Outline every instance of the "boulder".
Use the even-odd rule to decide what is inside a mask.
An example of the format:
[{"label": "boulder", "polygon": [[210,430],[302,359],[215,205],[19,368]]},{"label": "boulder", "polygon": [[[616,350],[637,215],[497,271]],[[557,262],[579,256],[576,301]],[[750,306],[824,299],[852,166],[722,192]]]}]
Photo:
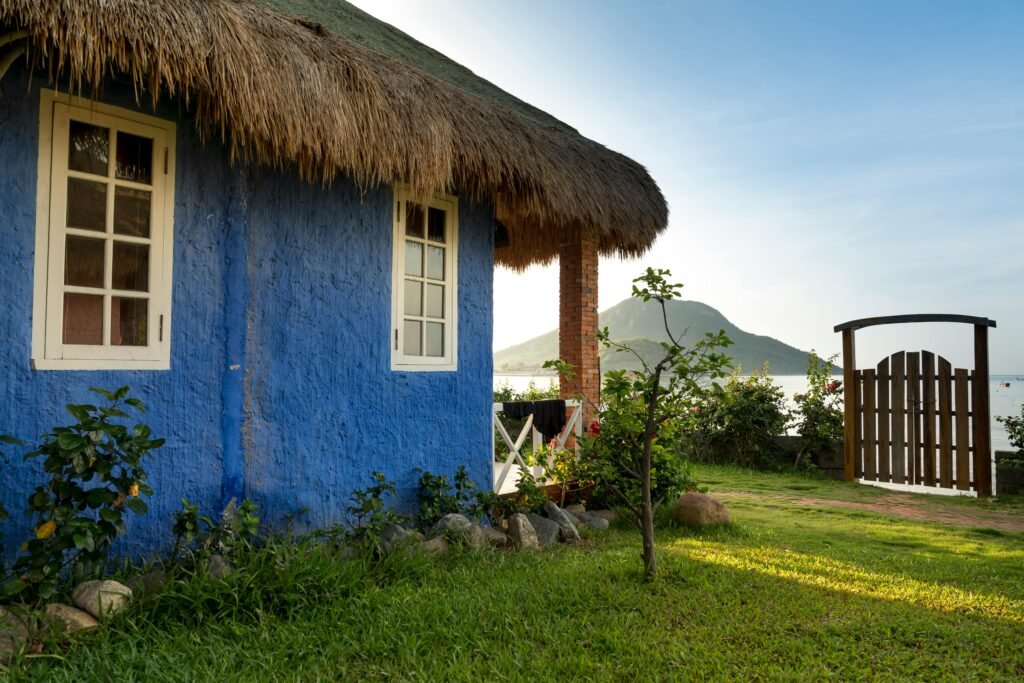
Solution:
[{"label": "boulder", "polygon": [[490,527],[480,527],[488,544],[494,547],[503,548],[507,546],[508,542],[508,538],[505,534],[498,530]]},{"label": "boulder", "polygon": [[12,612],[4,607],[0,607],[0,659],[7,659],[19,651],[29,638],[29,632],[23,621]]},{"label": "boulder", "polygon": [[571,512],[564,508],[560,508],[561,511],[570,522],[577,528],[580,526],[580,521],[577,515]]},{"label": "boulder", "polygon": [[576,543],[581,539],[575,525],[568,515],[557,505],[553,501],[548,501],[545,505],[545,510],[547,517],[556,523],[559,527],[559,536],[562,542],[569,543]]},{"label": "boulder", "polygon": [[483,548],[488,546],[488,539],[482,527],[476,524],[472,524],[461,534],[461,542],[467,547],[476,549]]},{"label": "boulder", "polygon": [[602,510],[595,510],[590,512],[601,517],[610,523],[614,523],[620,516],[617,510],[609,509]]},{"label": "boulder", "polygon": [[536,531],[525,514],[517,513],[512,515],[508,521],[508,541],[515,549],[530,549],[535,550],[541,548]]},{"label": "boulder", "polygon": [[557,523],[545,517],[532,513],[526,513],[526,518],[532,526],[542,547],[550,546],[557,543],[560,535],[560,528]]},{"label": "boulder", "polygon": [[564,507],[563,510],[577,517],[586,510],[582,504],[571,504]]},{"label": "boulder", "polygon": [[593,512],[584,511],[579,514],[578,518],[580,523],[596,530],[605,530],[609,528],[609,521],[603,517]]},{"label": "boulder", "polygon": [[213,554],[207,560],[206,565],[208,576],[215,580],[219,580],[225,578],[234,572],[234,567],[219,554]]},{"label": "boulder", "polygon": [[91,580],[79,584],[72,592],[71,596],[74,604],[98,619],[115,613],[126,607],[132,598],[132,590],[123,584],[110,580]]},{"label": "boulder", "polygon": [[388,554],[397,549],[414,541],[415,540],[411,532],[394,523],[387,523],[383,528],[381,532],[381,550],[384,554]]},{"label": "boulder", "polygon": [[460,537],[468,527],[472,526],[472,522],[463,515],[455,513],[450,513],[441,518],[432,528],[428,535],[432,538],[439,536],[445,536],[450,538],[454,535],[456,538]]},{"label": "boulder", "polygon": [[166,572],[162,570],[157,569],[138,575],[132,576],[125,581],[125,585],[131,589],[134,597],[142,597],[154,595],[161,592],[169,580]]},{"label": "boulder", "polygon": [[99,622],[90,614],[82,610],[61,603],[52,603],[45,606],[44,613],[52,625],[69,635],[80,631],[91,630],[99,627]]},{"label": "boulder", "polygon": [[447,554],[448,548],[448,543],[444,536],[438,536],[423,543],[421,547],[426,554],[441,556]]},{"label": "boulder", "polygon": [[691,491],[680,497],[673,507],[672,512],[674,519],[681,525],[693,528],[701,528],[709,526],[731,524],[731,516],[724,504],[708,494]]}]

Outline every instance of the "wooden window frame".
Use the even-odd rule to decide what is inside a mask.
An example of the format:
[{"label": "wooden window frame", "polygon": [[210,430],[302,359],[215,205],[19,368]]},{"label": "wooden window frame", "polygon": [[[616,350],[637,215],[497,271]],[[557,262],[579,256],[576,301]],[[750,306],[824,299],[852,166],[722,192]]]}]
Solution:
[{"label": "wooden window frame", "polygon": [[[170,368],[171,319],[176,125],[172,122],[43,88],[41,92],[40,114],[31,364],[35,370],[166,370]],[[70,120],[110,128],[112,137],[121,132],[153,138],[153,160],[149,254],[147,346],[85,345],[64,344],[62,336],[65,236],[72,234],[66,226],[66,179],[79,173],[67,169]],[[105,270],[110,271],[111,233],[105,236],[107,256]],[[132,186],[131,182],[110,179],[107,186]],[[103,287],[105,296],[116,296],[118,290]],[[108,223],[112,206],[113,199],[108,197]],[[109,330],[103,329],[104,340],[108,340]],[[110,315],[104,312],[104,328]]]},{"label": "wooden window frame", "polygon": [[[423,203],[404,186],[399,186],[395,189],[393,202],[392,309],[389,344],[391,351],[391,370],[396,371],[432,372],[458,370],[458,197],[435,192],[429,202]],[[405,262],[405,202],[419,203],[426,208],[438,208],[446,211],[445,270],[445,289],[444,308],[447,314],[443,319],[445,324],[444,343],[445,354],[439,357],[405,355],[402,329],[404,320]]]}]

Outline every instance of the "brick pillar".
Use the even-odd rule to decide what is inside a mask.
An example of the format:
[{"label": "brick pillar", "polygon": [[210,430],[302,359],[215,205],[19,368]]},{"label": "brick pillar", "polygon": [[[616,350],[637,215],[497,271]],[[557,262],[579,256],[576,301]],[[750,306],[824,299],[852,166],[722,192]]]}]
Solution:
[{"label": "brick pillar", "polygon": [[[575,367],[575,377],[569,383],[563,378],[560,384],[560,396],[566,399],[574,398],[581,392],[588,401],[597,404],[600,392],[599,347],[596,337],[598,326],[598,252],[596,240],[575,235],[561,245],[559,261],[560,275],[560,298],[559,357]],[[592,409],[584,403],[584,427],[590,422]]]}]

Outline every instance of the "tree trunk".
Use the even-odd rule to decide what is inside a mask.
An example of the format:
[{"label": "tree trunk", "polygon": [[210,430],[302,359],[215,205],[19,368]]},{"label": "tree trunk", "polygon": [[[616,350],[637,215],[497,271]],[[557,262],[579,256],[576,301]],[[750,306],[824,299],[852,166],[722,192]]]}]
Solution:
[{"label": "tree trunk", "polygon": [[642,503],[641,508],[641,527],[643,550],[644,574],[647,580],[653,579],[657,572],[657,564],[654,539],[653,509],[651,477],[652,467],[652,447],[655,434],[655,420],[660,388],[660,377],[662,370],[660,365],[655,368],[652,392],[648,409],[641,474]]}]

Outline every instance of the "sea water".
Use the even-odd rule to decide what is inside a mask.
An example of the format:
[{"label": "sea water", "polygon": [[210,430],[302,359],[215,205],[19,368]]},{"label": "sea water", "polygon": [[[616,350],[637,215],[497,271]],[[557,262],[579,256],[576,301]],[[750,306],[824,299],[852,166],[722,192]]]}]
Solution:
[{"label": "sea water", "polygon": [[[993,450],[1013,450],[1003,425],[995,420],[995,416],[1019,416],[1024,402],[1024,373],[1017,375],[990,375],[991,414],[993,418],[991,424],[991,430]],[[518,391],[525,390],[531,381],[539,388],[546,388],[553,383],[557,384],[557,378],[552,375],[531,375],[499,374],[494,376],[494,387],[508,385]],[[806,376],[802,375],[779,375],[771,378],[783,389],[789,408],[795,409],[794,394],[806,392],[808,388]]]}]

